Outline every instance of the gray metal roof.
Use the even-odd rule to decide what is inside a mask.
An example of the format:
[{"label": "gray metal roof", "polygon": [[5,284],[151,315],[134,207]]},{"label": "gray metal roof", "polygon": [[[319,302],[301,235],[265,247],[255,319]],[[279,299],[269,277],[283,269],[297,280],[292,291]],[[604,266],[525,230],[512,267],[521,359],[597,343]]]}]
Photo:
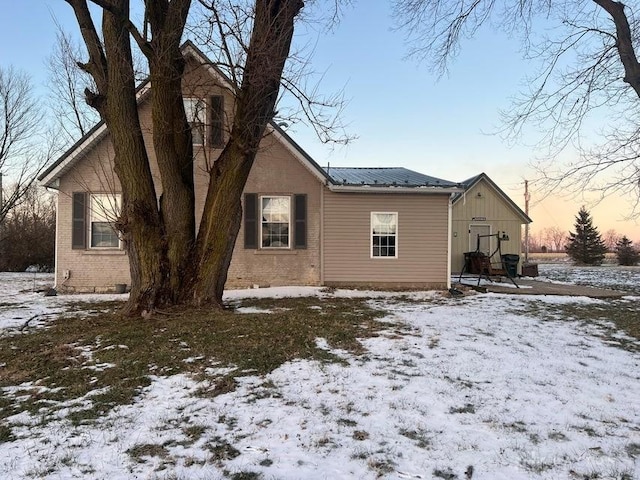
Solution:
[{"label": "gray metal roof", "polygon": [[324,167],[324,170],[335,185],[345,185],[394,186],[415,187],[424,186],[430,186],[455,187],[459,184],[423,174],[401,167],[362,168]]}]

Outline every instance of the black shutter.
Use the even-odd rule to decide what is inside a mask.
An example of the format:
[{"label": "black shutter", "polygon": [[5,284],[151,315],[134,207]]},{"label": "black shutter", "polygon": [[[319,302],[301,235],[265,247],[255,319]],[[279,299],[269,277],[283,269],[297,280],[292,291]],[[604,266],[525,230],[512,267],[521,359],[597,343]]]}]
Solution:
[{"label": "black shutter", "polygon": [[244,195],[244,249],[258,249],[258,196],[254,193],[248,193]]},{"label": "black shutter", "polygon": [[303,194],[294,195],[294,248],[299,249],[307,249],[307,239],[306,241],[307,233],[306,221],[307,213],[307,195]]},{"label": "black shutter", "polygon": [[224,143],[224,97],[220,95],[210,97],[209,114],[209,145],[212,147],[222,147]]},{"label": "black shutter", "polygon": [[72,249],[85,249],[86,247],[86,201],[86,192],[74,192],[72,195]]}]

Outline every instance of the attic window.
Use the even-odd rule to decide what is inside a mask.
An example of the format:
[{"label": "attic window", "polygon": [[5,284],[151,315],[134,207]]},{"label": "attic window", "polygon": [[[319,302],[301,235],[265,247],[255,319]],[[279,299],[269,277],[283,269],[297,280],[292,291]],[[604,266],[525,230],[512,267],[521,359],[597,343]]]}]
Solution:
[{"label": "attic window", "polygon": [[183,101],[188,124],[191,130],[193,145],[204,145],[205,131],[206,108],[206,104],[203,99],[193,98],[184,98]]}]

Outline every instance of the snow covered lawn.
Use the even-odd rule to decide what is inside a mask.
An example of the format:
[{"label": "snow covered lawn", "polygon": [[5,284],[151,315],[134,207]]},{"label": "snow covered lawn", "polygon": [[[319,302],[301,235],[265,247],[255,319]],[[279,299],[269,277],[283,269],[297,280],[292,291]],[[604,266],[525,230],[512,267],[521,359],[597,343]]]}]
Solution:
[{"label": "snow covered lawn", "polygon": [[[338,349],[325,338],[316,338],[316,347],[328,350],[343,361],[294,360],[283,364],[267,375],[240,376],[235,391],[210,397],[195,394],[208,382],[182,374],[153,376],[132,404],[120,405],[92,422],[71,422],[66,416],[78,402],[90,405],[92,394],[68,403],[69,409],[57,409],[57,418],[47,417],[47,405],[36,411],[9,416],[0,422],[0,479],[44,478],[149,479],[434,479],[640,479],[640,342],[622,332],[611,335],[611,324],[567,318],[567,311],[611,311],[634,311],[637,297],[603,301],[580,298],[472,294],[452,299],[432,291],[405,295],[381,292],[327,291],[314,288],[282,288],[229,292],[227,299],[238,302],[237,315],[271,315],[269,308],[242,307],[243,297],[279,297],[292,295],[322,297],[325,306],[342,297],[368,297],[368,304],[387,313],[382,334],[362,339],[362,354]],[[0,326],[7,334],[18,335],[21,323],[37,315],[43,328],[68,306],[83,297],[47,297],[19,290],[30,287],[28,277],[0,275],[6,296],[0,297]],[[1,409],[21,400],[21,392],[37,384],[2,387]],[[233,365],[220,365],[220,375],[233,371]],[[128,345],[100,345],[104,349],[126,349]],[[552,280],[553,269],[542,273]],[[0,379],[7,366],[0,364]]]}]

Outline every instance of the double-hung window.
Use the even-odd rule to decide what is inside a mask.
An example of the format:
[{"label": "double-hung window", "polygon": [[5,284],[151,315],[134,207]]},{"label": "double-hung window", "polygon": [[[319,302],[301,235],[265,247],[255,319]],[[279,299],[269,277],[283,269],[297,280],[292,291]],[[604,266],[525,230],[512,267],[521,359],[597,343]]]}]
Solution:
[{"label": "double-hung window", "polygon": [[90,244],[91,248],[120,248],[120,238],[114,226],[115,221],[120,213],[120,194],[92,194],[90,201]]},{"label": "double-hung window", "polygon": [[261,211],[261,248],[290,248],[290,223],[291,217],[290,200],[290,196],[263,196],[260,203]]},{"label": "double-hung window", "polygon": [[371,258],[397,258],[398,214],[395,212],[371,212]]},{"label": "double-hung window", "polygon": [[206,103],[203,99],[193,98],[184,98],[183,101],[188,124],[191,130],[193,145],[204,145],[205,141],[206,104]]}]

